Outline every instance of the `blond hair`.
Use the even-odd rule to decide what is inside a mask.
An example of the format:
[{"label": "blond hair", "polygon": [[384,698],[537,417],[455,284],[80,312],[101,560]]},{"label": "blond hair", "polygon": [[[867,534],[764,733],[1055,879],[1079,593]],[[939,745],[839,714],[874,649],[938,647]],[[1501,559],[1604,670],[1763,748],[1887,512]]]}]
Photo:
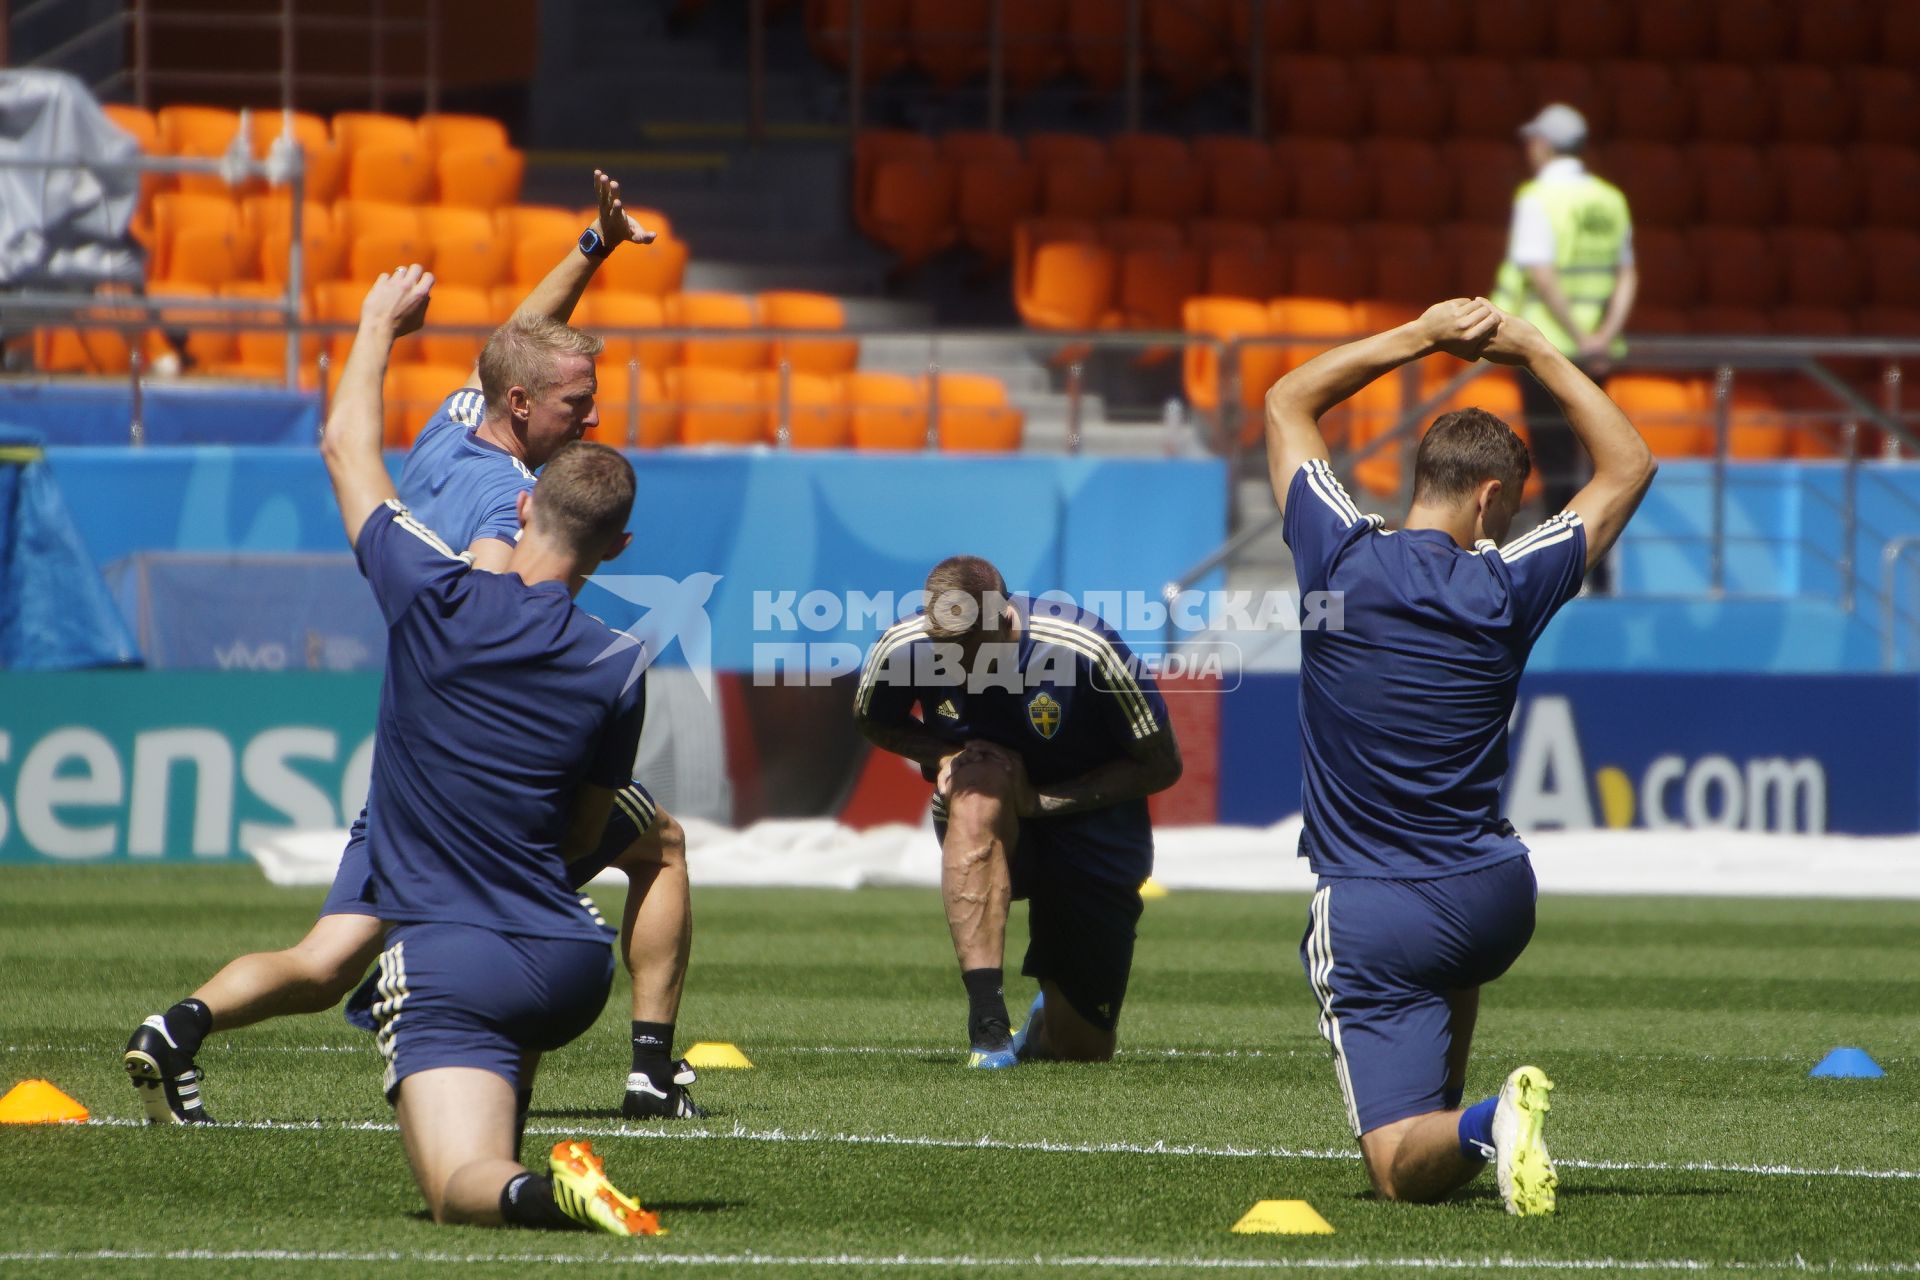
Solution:
[{"label": "blond hair", "polygon": [[502,415],[507,411],[507,394],[512,387],[520,386],[531,396],[540,396],[557,382],[556,364],[564,356],[599,357],[604,347],[602,340],[548,316],[516,316],[493,332],[479,357],[478,370],[487,414]]}]

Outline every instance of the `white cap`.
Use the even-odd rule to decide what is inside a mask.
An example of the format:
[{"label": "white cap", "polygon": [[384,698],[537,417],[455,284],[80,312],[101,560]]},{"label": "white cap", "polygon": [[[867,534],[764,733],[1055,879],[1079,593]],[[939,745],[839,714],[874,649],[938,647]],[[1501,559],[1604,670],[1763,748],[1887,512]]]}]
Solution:
[{"label": "white cap", "polygon": [[1584,144],[1587,138],[1587,123],[1582,113],[1570,105],[1555,103],[1544,107],[1533,119],[1522,125],[1519,131],[1523,137],[1539,138],[1560,151],[1572,150]]}]

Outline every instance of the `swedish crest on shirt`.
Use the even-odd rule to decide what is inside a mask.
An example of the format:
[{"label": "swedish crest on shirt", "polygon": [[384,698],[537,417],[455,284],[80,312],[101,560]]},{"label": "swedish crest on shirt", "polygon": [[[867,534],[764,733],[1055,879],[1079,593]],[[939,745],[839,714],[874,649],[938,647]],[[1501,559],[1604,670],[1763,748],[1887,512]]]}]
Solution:
[{"label": "swedish crest on shirt", "polygon": [[1047,692],[1041,690],[1027,704],[1027,713],[1031,726],[1044,739],[1050,740],[1060,728],[1063,712],[1063,706]]},{"label": "swedish crest on shirt", "polygon": [[936,714],[941,717],[954,720],[959,719],[959,714],[951,698],[946,698],[941,700],[936,709]]}]

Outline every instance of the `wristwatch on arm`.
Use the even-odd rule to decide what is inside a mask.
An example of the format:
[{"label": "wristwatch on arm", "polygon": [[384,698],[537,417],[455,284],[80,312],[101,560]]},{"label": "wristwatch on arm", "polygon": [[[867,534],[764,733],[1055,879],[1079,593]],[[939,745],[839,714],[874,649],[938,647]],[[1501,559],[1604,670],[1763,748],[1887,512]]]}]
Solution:
[{"label": "wristwatch on arm", "polygon": [[580,252],[591,261],[598,263],[606,259],[612,248],[603,238],[596,227],[589,227],[581,235],[577,243]]}]

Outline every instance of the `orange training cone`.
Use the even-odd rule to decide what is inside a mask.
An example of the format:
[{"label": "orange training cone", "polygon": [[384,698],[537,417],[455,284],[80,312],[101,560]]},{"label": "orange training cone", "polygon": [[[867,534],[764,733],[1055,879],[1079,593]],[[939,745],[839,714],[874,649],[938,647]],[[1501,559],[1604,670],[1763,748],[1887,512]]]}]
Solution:
[{"label": "orange training cone", "polygon": [[87,1121],[90,1113],[83,1105],[48,1081],[37,1079],[30,1079],[20,1083],[0,1098],[0,1123],[19,1124],[36,1124]]}]

